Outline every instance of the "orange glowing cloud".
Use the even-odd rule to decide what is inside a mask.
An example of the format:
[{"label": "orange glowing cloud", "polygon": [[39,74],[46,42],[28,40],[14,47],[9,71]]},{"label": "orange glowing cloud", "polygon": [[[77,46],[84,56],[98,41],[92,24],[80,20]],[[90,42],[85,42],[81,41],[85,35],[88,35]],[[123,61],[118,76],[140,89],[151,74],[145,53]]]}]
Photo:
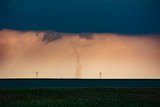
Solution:
[{"label": "orange glowing cloud", "polygon": [[9,30],[1,30],[0,33],[0,78],[34,78],[36,72],[39,72],[39,77],[44,78],[99,78],[99,73],[101,72],[103,78],[160,78],[160,36],[147,36],[143,35],[139,36],[132,36],[113,34],[76,34],[58,34],[62,37],[55,36],[55,32],[52,32],[50,38],[49,37],[45,40],[47,32],[40,32],[28,31],[24,32]]}]

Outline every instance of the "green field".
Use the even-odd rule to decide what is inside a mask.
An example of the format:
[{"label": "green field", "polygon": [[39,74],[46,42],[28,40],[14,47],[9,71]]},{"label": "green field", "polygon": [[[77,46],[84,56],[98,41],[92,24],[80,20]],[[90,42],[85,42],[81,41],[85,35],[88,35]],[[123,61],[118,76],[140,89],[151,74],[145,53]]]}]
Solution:
[{"label": "green field", "polygon": [[0,107],[6,107],[4,106],[10,107],[14,106],[15,107],[20,106],[24,107],[37,106],[37,107],[42,106],[63,107],[106,107],[106,106],[110,107],[114,106],[115,107],[120,106],[125,107],[123,106],[129,107],[131,106],[136,107],[147,107],[145,106],[152,107],[160,107],[160,88],[22,88],[24,89],[21,88],[17,89],[0,89]]}]

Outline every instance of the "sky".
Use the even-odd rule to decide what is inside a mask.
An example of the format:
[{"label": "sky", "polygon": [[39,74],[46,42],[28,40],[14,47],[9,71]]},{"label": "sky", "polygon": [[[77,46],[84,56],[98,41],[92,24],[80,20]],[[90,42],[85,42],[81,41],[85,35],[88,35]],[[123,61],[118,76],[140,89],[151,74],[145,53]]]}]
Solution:
[{"label": "sky", "polygon": [[[116,34],[107,33],[101,34],[97,33],[89,34],[70,34],[53,32],[35,31],[27,31],[5,30],[1,30],[0,33],[0,78],[36,78],[36,72],[38,72],[38,77],[41,78],[100,78],[100,72],[101,74],[101,78],[135,79],[139,78],[148,79],[160,79],[160,37],[151,35],[149,36],[132,36]],[[45,38],[51,35],[55,38]],[[90,35],[89,39],[86,37]]]},{"label": "sky", "polygon": [[160,0],[0,0],[0,78],[35,78],[37,71],[40,78],[99,78],[100,74],[102,78],[127,78],[134,79],[141,78],[160,79]]},{"label": "sky", "polygon": [[28,30],[51,30],[60,32],[75,33],[88,32],[105,33],[132,34],[160,34],[160,0],[0,0],[0,29],[5,29]]}]

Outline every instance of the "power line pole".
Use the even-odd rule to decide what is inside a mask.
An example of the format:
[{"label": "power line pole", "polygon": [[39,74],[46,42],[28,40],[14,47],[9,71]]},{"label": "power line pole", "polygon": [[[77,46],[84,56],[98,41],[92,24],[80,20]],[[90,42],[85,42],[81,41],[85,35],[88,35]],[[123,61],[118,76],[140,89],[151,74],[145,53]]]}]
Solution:
[{"label": "power line pole", "polygon": [[38,78],[38,72],[36,72],[36,78]]},{"label": "power line pole", "polygon": [[100,71],[99,75],[99,79],[101,79],[102,73]]}]

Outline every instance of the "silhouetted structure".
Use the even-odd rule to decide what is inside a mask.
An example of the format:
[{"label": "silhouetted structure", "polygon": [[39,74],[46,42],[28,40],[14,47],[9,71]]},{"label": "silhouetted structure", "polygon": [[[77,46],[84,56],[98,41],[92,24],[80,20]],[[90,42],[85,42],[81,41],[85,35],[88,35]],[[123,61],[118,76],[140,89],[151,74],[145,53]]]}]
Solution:
[{"label": "silhouetted structure", "polygon": [[102,73],[100,71],[99,76],[100,80],[101,79]]},{"label": "silhouetted structure", "polygon": [[38,72],[36,72],[36,78],[38,78]]}]

